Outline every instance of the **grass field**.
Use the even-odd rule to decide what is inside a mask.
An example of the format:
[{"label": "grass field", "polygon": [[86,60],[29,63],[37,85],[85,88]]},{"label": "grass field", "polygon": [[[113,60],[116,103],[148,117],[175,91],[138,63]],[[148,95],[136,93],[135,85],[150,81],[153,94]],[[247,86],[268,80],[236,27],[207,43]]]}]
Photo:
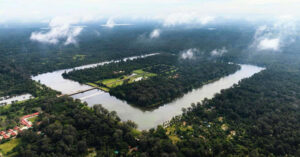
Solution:
[{"label": "grass field", "polygon": [[109,89],[105,87],[99,86],[97,84],[93,83],[86,83],[89,85],[100,89],[104,91],[107,91],[108,93]]},{"label": "grass field", "polygon": [[29,121],[33,123],[37,120],[38,116],[36,116],[27,120],[29,120]]},{"label": "grass field", "polygon": [[107,79],[100,82],[110,88],[113,88],[117,86],[122,85],[125,79],[119,78],[114,78],[110,79]]},{"label": "grass field", "polygon": [[138,75],[138,76],[147,77],[152,77],[157,76],[157,74],[144,71],[142,69],[138,69],[140,70],[136,70],[132,72]]},{"label": "grass field", "polygon": [[14,138],[16,139],[11,139],[11,140],[6,142],[2,144],[0,144],[0,149],[3,155],[6,156],[7,154],[8,153],[13,150],[16,146],[20,144],[21,140],[18,138]]},{"label": "grass field", "polygon": [[[118,86],[123,85],[126,80],[128,83],[132,83],[143,79],[147,79],[149,77],[153,77],[158,75],[156,74],[144,71],[141,69],[137,69],[139,70],[134,70],[131,75],[124,75],[120,77],[116,78],[112,78],[98,81],[95,83],[100,83],[104,85],[105,85],[106,89],[109,88],[114,88]],[[90,82],[89,84],[91,84]]]},{"label": "grass field", "polygon": [[84,60],[86,55],[82,55],[78,54],[73,56],[73,60]]},{"label": "grass field", "polygon": [[[153,71],[153,70],[150,69],[152,68],[156,69],[154,71],[159,71],[157,72],[160,74],[166,74],[168,75],[176,72],[177,71],[176,67],[167,65],[157,65],[153,67],[142,68],[144,69],[139,69],[132,71],[130,75],[125,75],[115,78],[111,78],[97,81],[93,82],[87,83],[89,85],[100,89],[107,92],[112,88],[123,85],[125,83],[132,83],[143,80],[150,78],[148,77],[153,77],[159,75],[155,73],[147,72],[148,71]],[[161,70],[156,70],[159,68]]]}]

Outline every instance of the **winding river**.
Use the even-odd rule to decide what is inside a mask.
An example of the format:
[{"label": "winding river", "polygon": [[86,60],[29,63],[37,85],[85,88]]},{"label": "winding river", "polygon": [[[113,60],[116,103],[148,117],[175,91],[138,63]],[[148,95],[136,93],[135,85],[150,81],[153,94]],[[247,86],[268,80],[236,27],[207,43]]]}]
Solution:
[{"label": "winding river", "polygon": [[[226,89],[238,83],[242,79],[250,77],[256,73],[257,73],[265,69],[257,66],[250,65],[246,65],[242,64],[241,69],[230,75],[223,77],[216,81],[205,85],[197,89],[195,89],[187,93],[182,97],[179,98],[156,109],[148,111],[145,111],[130,105],[124,101],[120,100],[106,92],[96,89],[74,95],[71,97],[87,102],[90,107],[96,104],[100,104],[104,107],[110,111],[116,111],[118,115],[123,121],[130,120],[138,124],[138,128],[142,130],[152,128],[164,122],[169,120],[173,117],[182,113],[182,108],[187,108],[193,103],[201,102],[205,98],[211,99],[215,94],[220,92],[222,89]],[[78,67],[71,69],[66,69],[42,74],[32,77],[33,80],[38,81],[55,90],[60,91],[64,94],[69,94],[88,89],[92,88],[91,86],[85,85],[80,84],[71,80],[64,79],[62,75],[65,71],[69,71],[94,67],[97,66],[101,66],[101,65],[119,61],[113,61],[105,62]],[[136,56],[123,59],[123,60],[134,59],[151,56],[157,54],[151,54],[147,55],[141,56]]]},{"label": "winding river", "polygon": [[[70,80],[66,79],[63,78],[62,74],[65,72],[69,72],[73,70],[78,70],[96,67],[97,66],[101,66],[105,64],[120,62],[122,60],[113,60],[111,61],[101,62],[99,63],[86,65],[68,69],[59,70],[57,71],[40,74],[36,76],[33,76],[32,79],[45,85],[55,90],[59,91],[63,94],[65,94],[69,95],[73,93],[90,89],[94,88],[93,87]],[[143,58],[159,54],[160,53],[151,53],[151,54],[129,57],[122,59],[124,61],[137,59],[139,58]]]}]

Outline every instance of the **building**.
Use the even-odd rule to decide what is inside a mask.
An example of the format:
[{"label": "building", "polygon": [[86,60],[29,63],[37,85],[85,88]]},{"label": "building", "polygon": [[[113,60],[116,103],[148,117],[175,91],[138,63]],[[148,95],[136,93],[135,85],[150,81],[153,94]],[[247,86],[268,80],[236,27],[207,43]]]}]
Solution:
[{"label": "building", "polygon": [[37,112],[32,114],[24,116],[20,119],[22,125],[24,125],[28,127],[32,127],[32,123],[29,121],[27,120],[30,118],[32,118],[39,115],[39,112]]},{"label": "building", "polygon": [[5,135],[7,133],[3,131],[2,132],[1,130],[0,135]]},{"label": "building", "polygon": [[15,126],[13,130],[18,131],[20,131],[20,127],[16,126]]},{"label": "building", "polygon": [[3,131],[0,131],[0,142],[3,139],[9,139],[9,138],[17,136],[20,131],[21,133],[21,131],[29,129],[31,126],[32,128],[32,122],[28,121],[29,118],[31,118],[35,117],[39,115],[39,112],[37,112],[35,113],[21,117],[20,120],[21,125],[25,125],[21,127],[23,128],[21,128],[18,126],[16,126],[12,129],[8,129],[7,132]]},{"label": "building", "polygon": [[12,133],[11,131],[11,136],[17,136],[18,132],[14,131]]},{"label": "building", "polygon": [[9,139],[10,137],[10,135],[8,134],[4,134],[3,137],[5,139]]},{"label": "building", "polygon": [[24,130],[30,129],[26,126],[23,127],[19,130],[22,132]]}]

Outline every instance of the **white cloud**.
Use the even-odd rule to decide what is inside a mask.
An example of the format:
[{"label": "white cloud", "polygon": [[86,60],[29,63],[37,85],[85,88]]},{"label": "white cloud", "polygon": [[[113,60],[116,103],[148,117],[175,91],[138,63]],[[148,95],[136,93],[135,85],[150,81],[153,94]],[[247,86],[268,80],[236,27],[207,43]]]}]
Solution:
[{"label": "white cloud", "polygon": [[199,52],[199,50],[195,48],[190,48],[192,49],[189,49],[182,51],[181,58],[184,59],[193,59],[194,58],[194,54],[198,52]]},{"label": "white cloud", "polygon": [[254,36],[253,42],[250,47],[250,48],[254,48],[260,51],[264,50],[279,51],[280,51],[283,46],[286,46],[294,42],[297,35],[298,34],[296,30],[296,23],[295,19],[291,16],[286,15],[284,16],[280,16],[274,24],[269,26],[265,25],[258,27]]},{"label": "white cloud", "polygon": [[224,47],[221,49],[216,49],[212,50],[210,54],[212,55],[210,56],[221,56],[228,52],[228,50]]},{"label": "white cloud", "polygon": [[204,25],[210,23],[208,22],[213,22],[211,21],[215,20],[215,17],[209,16],[203,16],[205,17],[200,17],[199,20],[201,23],[202,24]]},{"label": "white cloud", "polygon": [[191,22],[193,20],[193,16],[191,14],[181,13],[175,13],[173,14],[168,15],[170,16],[165,17],[164,21],[164,25],[166,26],[170,26],[178,24],[183,24]]},{"label": "white cloud", "polygon": [[160,36],[161,30],[159,29],[154,29],[150,34],[149,36],[151,39],[158,38]]},{"label": "white cloud", "polygon": [[159,18],[163,18],[164,22],[163,23],[164,26],[172,26],[186,24],[200,24],[204,25],[209,23],[210,22],[211,22],[216,18],[212,16],[204,16],[194,12],[190,13],[191,12],[180,12],[178,13],[174,13],[169,15],[165,17],[157,17]]},{"label": "white cloud", "polygon": [[49,24],[50,30],[46,32],[42,31],[38,32],[33,32],[31,35],[30,39],[34,41],[43,42],[41,43],[55,44],[59,43],[61,40],[65,40],[64,43],[65,45],[72,44],[76,44],[76,37],[80,34],[83,29],[83,27],[75,26],[77,27],[72,26],[72,24],[75,24],[81,21],[75,18],[67,17],[57,17],[53,19],[52,19]]},{"label": "white cloud", "polygon": [[[233,16],[241,18],[245,18],[245,16],[254,16],[258,17],[267,16],[278,16],[284,14],[291,14],[299,18],[300,12],[299,8],[300,4],[300,0],[125,0],[114,0],[112,1],[106,0],[41,0],[5,0],[1,1],[0,10],[0,20],[3,21],[15,20],[26,21],[40,21],[44,19],[50,19],[57,16],[67,15],[78,16],[83,15],[93,17],[97,17],[101,16],[106,17],[119,16],[121,15],[125,17],[142,16],[151,16],[151,17],[171,14],[181,12],[197,12],[197,15],[229,16]],[[185,14],[184,16],[179,18],[185,18]],[[204,23],[207,20],[203,19]]]},{"label": "white cloud", "polygon": [[77,43],[76,39],[76,35],[77,37],[81,32],[83,28],[84,27],[77,27],[73,29],[68,36],[67,39],[64,44],[67,45],[72,44],[76,44]]},{"label": "white cloud", "polygon": [[207,29],[211,31],[216,30],[216,28],[211,27]]},{"label": "white cloud", "polygon": [[279,38],[269,39],[266,38],[266,39],[261,40],[258,45],[258,49],[261,50],[271,50],[278,51],[279,49],[280,40]]},{"label": "white cloud", "polygon": [[108,28],[113,28],[115,26],[115,22],[114,22],[113,18],[109,18],[104,26],[103,24],[102,26],[110,27]]},{"label": "white cloud", "polygon": [[128,26],[132,24],[119,24],[115,23],[115,22],[113,17],[112,17],[108,19],[106,23],[106,24],[100,26],[111,28],[112,28],[116,26]]}]

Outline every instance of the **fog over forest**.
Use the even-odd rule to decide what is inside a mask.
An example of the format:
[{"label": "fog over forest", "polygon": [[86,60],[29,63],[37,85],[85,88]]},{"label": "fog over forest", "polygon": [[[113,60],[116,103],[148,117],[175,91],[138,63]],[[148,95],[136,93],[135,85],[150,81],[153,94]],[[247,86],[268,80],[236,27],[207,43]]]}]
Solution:
[{"label": "fog over forest", "polygon": [[103,156],[113,157],[122,156],[160,157],[245,156],[253,157],[274,156],[300,156],[300,10],[300,2],[296,0],[196,0],[69,0],[11,0],[0,2],[0,156],[20,156],[24,157],[53,156],[86,156],[90,157]]}]

